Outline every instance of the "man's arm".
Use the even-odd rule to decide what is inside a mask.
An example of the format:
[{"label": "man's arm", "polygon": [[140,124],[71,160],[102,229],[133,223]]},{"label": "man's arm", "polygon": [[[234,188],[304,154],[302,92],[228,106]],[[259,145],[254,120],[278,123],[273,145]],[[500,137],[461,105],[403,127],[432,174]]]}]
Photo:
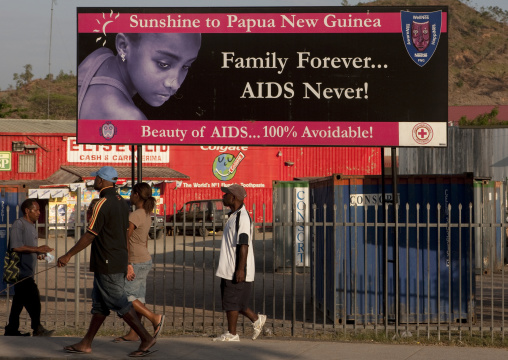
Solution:
[{"label": "man's arm", "polygon": [[87,247],[92,243],[95,238],[95,235],[87,231],[81,237],[77,243],[64,255],[59,258],[57,264],[58,262],[58,267],[65,267],[72,257]]},{"label": "man's arm", "polygon": [[46,245],[36,246],[32,246],[26,245],[26,241],[24,228],[22,224],[21,220],[16,220],[13,224],[11,231],[10,238],[10,245],[13,251],[20,253],[36,253],[40,255],[53,251],[53,249]]},{"label": "man's arm", "polygon": [[237,259],[235,273],[236,282],[240,283],[245,281],[245,269],[246,267],[248,250],[249,246],[245,244],[241,244],[237,245]]},{"label": "man's arm", "polygon": [[44,254],[53,251],[54,249],[49,247],[48,245],[35,246],[31,246],[23,245],[24,246],[13,248],[12,250],[19,253],[33,253]]}]

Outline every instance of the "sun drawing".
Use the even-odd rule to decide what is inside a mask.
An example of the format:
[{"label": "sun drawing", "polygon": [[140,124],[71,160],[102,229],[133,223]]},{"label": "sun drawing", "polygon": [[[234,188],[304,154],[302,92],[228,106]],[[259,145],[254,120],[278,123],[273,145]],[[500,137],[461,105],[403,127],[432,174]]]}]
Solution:
[{"label": "sun drawing", "polygon": [[[104,36],[104,40],[102,46],[105,46],[106,42],[106,29],[107,25],[111,23],[119,17],[119,13],[117,13],[113,20],[113,16],[114,14],[112,9],[109,15],[109,19],[106,19],[106,17],[105,13],[102,13],[104,22],[102,25],[100,19],[96,19],[96,20],[100,27],[101,25],[103,29],[94,29],[93,32],[102,32]],[[101,34],[96,40],[96,42],[99,42],[103,37]]]}]

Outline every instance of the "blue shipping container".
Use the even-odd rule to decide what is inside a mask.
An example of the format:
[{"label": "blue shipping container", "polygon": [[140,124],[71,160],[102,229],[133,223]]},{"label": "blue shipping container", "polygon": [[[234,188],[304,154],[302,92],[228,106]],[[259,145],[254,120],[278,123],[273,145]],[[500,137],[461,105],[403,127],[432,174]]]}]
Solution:
[{"label": "blue shipping container", "polygon": [[[0,253],[1,259],[4,259],[7,246],[8,234],[7,224],[11,225],[18,217],[16,211],[16,207],[22,203],[26,198],[26,191],[22,186],[0,185]],[[2,281],[0,281],[0,291],[6,290],[6,284]],[[3,278],[3,265],[0,268],[0,279]]]},{"label": "blue shipping container", "polygon": [[[505,197],[506,191],[504,182],[494,181],[487,179],[480,179],[476,178],[474,186],[475,222],[479,223],[481,222],[489,224],[494,223],[499,224],[504,222],[504,215]],[[488,273],[501,270],[504,266],[503,241],[503,236],[501,227],[484,227],[475,229],[475,235],[476,273],[488,274]]]},{"label": "blue shipping container", "polygon": [[[385,196],[389,205],[387,213],[389,228],[374,225],[384,222],[382,178],[377,176],[346,176],[336,175],[310,182],[311,203],[317,205],[315,212],[311,210],[311,221],[331,223],[325,229],[318,227],[311,247],[314,251],[312,256],[311,275],[316,281],[316,299],[319,307],[337,322],[369,323],[382,321],[387,316],[389,321],[398,319],[399,323],[458,321],[462,322],[469,319],[468,311],[474,307],[474,236],[466,226],[460,229],[445,224],[470,223],[469,203],[473,203],[473,177],[467,174],[455,176],[398,176],[398,199],[400,205],[398,215],[398,231],[395,232],[393,211],[391,179],[386,179]],[[436,224],[443,225],[438,232]],[[463,208],[459,213],[459,203]]]}]

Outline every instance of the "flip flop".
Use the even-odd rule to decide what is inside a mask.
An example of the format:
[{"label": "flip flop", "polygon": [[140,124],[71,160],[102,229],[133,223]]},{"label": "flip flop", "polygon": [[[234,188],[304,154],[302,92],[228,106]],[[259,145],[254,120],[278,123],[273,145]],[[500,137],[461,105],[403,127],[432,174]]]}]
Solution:
[{"label": "flip flop", "polygon": [[87,352],[79,350],[75,348],[71,345],[72,346],[66,346],[63,348],[65,352],[69,353],[78,354],[89,354],[92,352]]},{"label": "flip flop", "polygon": [[130,357],[143,357],[151,354],[158,351],[157,349],[153,350],[152,349],[148,349],[148,350],[141,351],[143,350],[137,350],[133,352],[128,355]]},{"label": "flip flop", "polygon": [[161,331],[164,323],[165,317],[165,315],[162,315],[161,319],[158,325],[157,326],[156,330],[153,337],[156,339]]},{"label": "flip flop", "polygon": [[111,341],[115,343],[130,342],[134,342],[139,341],[139,339],[137,340],[131,340],[127,339],[123,336],[116,338],[115,339]]}]

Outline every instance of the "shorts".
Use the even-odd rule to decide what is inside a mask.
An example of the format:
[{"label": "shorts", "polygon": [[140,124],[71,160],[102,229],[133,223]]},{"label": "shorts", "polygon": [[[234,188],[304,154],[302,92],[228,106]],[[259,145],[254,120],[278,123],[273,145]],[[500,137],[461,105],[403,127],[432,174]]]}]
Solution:
[{"label": "shorts", "polygon": [[114,311],[121,317],[131,310],[132,304],[128,300],[124,289],[125,277],[124,273],[107,274],[95,273],[92,294],[92,314],[101,314],[107,317],[110,313],[110,309]]},{"label": "shorts", "polygon": [[251,296],[252,288],[252,282],[243,282],[239,283],[228,280],[221,278],[221,285],[222,307],[223,311],[244,311],[249,308],[248,304]]},{"label": "shorts", "polygon": [[141,263],[134,263],[133,266],[135,274],[135,278],[131,281],[127,280],[125,282],[125,291],[127,295],[128,301],[133,302],[131,301],[138,300],[143,304],[147,302],[145,298],[146,294],[146,281],[148,274],[152,267],[152,260],[150,259],[149,261]]}]

